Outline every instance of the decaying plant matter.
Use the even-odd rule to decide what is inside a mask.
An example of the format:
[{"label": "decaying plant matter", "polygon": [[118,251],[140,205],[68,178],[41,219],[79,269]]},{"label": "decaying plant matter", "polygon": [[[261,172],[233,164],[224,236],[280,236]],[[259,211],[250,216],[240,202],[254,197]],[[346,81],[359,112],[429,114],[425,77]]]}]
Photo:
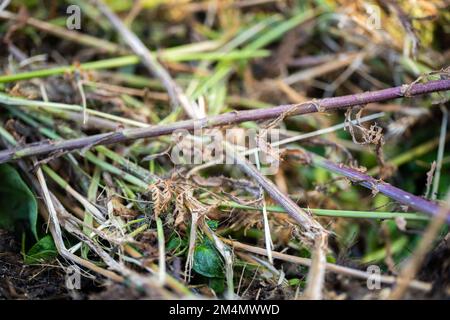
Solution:
[{"label": "decaying plant matter", "polygon": [[[81,30],[67,30],[57,18],[67,4],[56,0],[53,11],[14,1],[0,11],[2,41],[0,91],[0,177],[4,182],[0,189],[0,229],[22,230],[24,263],[36,265],[58,261],[62,268],[80,266],[84,280],[95,286],[114,283],[133,297],[165,299],[198,297],[232,299],[383,299],[449,296],[448,262],[432,269],[435,242],[447,239],[450,220],[449,186],[448,103],[450,84],[447,46],[442,42],[448,17],[442,13],[445,2],[367,1],[148,1],[74,1],[86,13]],[[177,163],[173,156],[177,147],[186,152],[192,148],[201,161]],[[218,158],[206,146],[213,134],[221,134],[220,148],[226,155]],[[369,284],[372,267],[378,267],[380,288],[374,290]],[[265,175],[263,158],[279,165],[274,173]],[[252,148],[245,139],[248,130],[258,131]],[[280,141],[267,140],[267,133],[276,128]],[[81,289],[85,297],[95,297],[88,289]]]}]

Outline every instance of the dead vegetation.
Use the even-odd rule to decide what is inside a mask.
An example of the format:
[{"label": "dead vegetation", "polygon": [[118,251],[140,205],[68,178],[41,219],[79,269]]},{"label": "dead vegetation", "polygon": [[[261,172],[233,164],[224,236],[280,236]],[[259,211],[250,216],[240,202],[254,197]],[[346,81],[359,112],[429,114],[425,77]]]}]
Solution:
[{"label": "dead vegetation", "polygon": [[[14,230],[23,247],[15,247],[14,261],[2,259],[12,254],[0,244],[1,297],[12,298],[174,299],[199,297],[229,299],[369,299],[446,298],[449,294],[448,224],[450,220],[448,129],[448,91],[450,87],[448,60],[448,4],[444,1],[266,1],[230,0],[104,1],[45,1],[49,6],[14,0],[1,11],[0,140],[5,149],[0,151],[0,228]],[[22,288],[35,282],[43,286],[41,278],[15,282],[20,264],[54,273],[47,293],[28,293]],[[81,291],[67,289],[63,269],[78,265],[83,279]],[[66,9],[71,3],[81,7],[80,30],[68,30]],[[175,150],[194,161],[177,162]],[[256,132],[249,143],[245,136],[252,130]],[[279,140],[267,138],[275,129]],[[214,136],[226,137],[215,145]]]}]

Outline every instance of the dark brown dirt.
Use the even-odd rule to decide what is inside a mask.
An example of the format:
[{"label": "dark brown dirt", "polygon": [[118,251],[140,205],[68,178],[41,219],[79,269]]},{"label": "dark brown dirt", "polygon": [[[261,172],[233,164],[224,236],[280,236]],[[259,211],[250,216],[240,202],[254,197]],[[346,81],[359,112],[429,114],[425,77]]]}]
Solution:
[{"label": "dark brown dirt", "polygon": [[142,299],[143,295],[136,290],[125,286],[120,284],[112,284],[108,286],[107,285],[106,289],[98,293],[94,293],[89,296],[89,300],[129,300]]},{"label": "dark brown dirt", "polygon": [[[97,287],[93,290],[92,286],[84,286],[84,290],[75,294],[68,291],[65,286],[65,273],[61,267],[46,265],[25,265],[20,251],[20,246],[14,235],[4,230],[0,230],[0,299],[91,299],[96,300],[139,299],[143,296],[137,291],[118,284],[111,284],[101,289]],[[450,286],[450,234],[448,234],[427,257],[418,278],[420,280],[433,283],[433,290],[426,294],[419,292],[408,292],[408,299],[450,299],[445,290]],[[328,292],[338,296],[343,293],[347,293],[340,298],[348,299],[368,299],[375,298],[379,292],[371,292],[366,289],[365,282],[333,274],[327,274]],[[259,292],[265,298],[281,298],[283,292],[267,285],[255,284],[251,289]]]},{"label": "dark brown dirt", "polygon": [[99,283],[86,278],[82,276],[81,283],[81,290],[67,290],[65,283],[65,273],[64,269],[58,266],[58,262],[54,261],[48,265],[25,265],[20,250],[20,244],[12,233],[0,229],[0,300],[23,300],[40,300],[69,299],[82,300],[86,299],[99,300],[115,300],[138,299],[143,297],[138,291],[119,284],[108,283],[106,286],[104,282]]},{"label": "dark brown dirt", "polygon": [[44,266],[40,265],[30,266],[24,264],[22,256],[20,253],[20,246],[12,234],[0,229],[0,299],[69,299],[70,296],[65,287],[65,273],[61,268],[53,266]]},{"label": "dark brown dirt", "polygon": [[450,232],[436,247],[433,251],[429,253],[425,261],[420,274],[419,273],[419,278],[424,281],[433,282],[433,288],[430,293],[430,297],[436,299],[450,299],[450,296],[446,292],[447,288],[450,287]]}]

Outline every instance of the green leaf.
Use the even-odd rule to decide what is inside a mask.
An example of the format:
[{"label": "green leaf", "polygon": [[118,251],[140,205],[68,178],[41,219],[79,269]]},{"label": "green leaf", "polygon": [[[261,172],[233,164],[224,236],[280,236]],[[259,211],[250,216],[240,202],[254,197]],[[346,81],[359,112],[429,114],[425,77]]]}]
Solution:
[{"label": "green leaf", "polygon": [[195,248],[194,257],[194,262],[193,267],[194,271],[206,277],[211,278],[223,278],[224,274],[223,262],[218,251],[217,251],[209,241],[205,241],[204,243],[199,245]]},{"label": "green leaf", "polygon": [[326,257],[326,261],[329,263],[336,263],[336,259],[332,254],[328,254]]},{"label": "green leaf", "polygon": [[24,260],[25,264],[31,264],[42,263],[54,259],[58,254],[57,249],[51,236],[52,235],[47,235],[38,241],[28,252],[25,256]]},{"label": "green leaf", "polygon": [[225,279],[223,278],[210,278],[209,281],[209,285],[212,290],[217,294],[222,294],[225,290]]},{"label": "green leaf", "polygon": [[187,245],[187,241],[186,239],[182,239],[178,234],[174,232],[170,237],[166,244],[166,250],[169,252],[174,251],[175,255],[179,255],[180,254],[186,249]]},{"label": "green leaf", "polygon": [[288,282],[290,286],[297,286],[301,284],[301,280],[297,278],[291,278],[293,279],[289,279]]},{"label": "green leaf", "polygon": [[11,166],[7,164],[0,164],[0,227],[12,231],[15,227],[17,223],[25,221],[36,238],[38,239],[36,230],[37,216],[37,204],[35,196],[21,178],[18,172]]},{"label": "green leaf", "polygon": [[219,225],[219,221],[215,220],[207,220],[206,222],[210,229],[214,231],[216,231]]}]

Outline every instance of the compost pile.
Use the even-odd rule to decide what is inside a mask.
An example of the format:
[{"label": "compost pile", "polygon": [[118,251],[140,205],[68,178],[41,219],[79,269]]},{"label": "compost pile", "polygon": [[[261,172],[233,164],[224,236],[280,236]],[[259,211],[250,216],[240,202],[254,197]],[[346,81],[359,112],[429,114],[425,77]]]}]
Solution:
[{"label": "compost pile", "polygon": [[256,0],[49,1],[5,1],[0,10],[0,267],[0,299],[62,299],[175,299],[196,297],[226,299],[379,299],[446,298],[450,293],[450,237],[447,230],[450,219],[450,152],[448,127],[450,15],[447,1],[335,0],[296,1]]}]

